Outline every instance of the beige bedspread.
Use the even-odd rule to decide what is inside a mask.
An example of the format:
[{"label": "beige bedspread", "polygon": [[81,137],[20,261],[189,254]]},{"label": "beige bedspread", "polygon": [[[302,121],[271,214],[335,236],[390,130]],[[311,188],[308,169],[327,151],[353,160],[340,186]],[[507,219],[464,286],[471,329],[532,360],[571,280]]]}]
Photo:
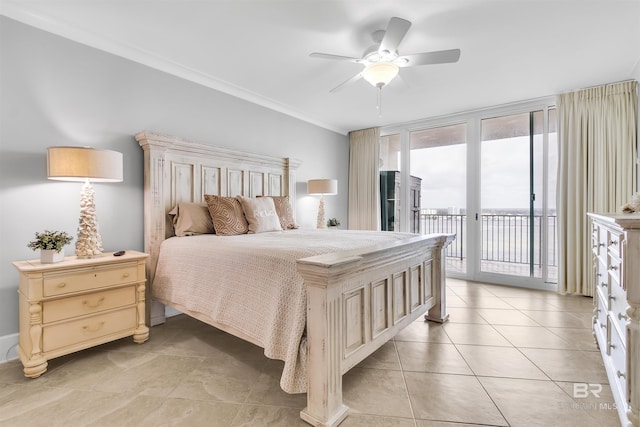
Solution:
[{"label": "beige bedspread", "polygon": [[344,250],[364,248],[383,242],[399,240],[413,235],[405,233],[331,230],[288,230],[290,231],[230,236],[207,235],[169,238],[163,242],[152,287],[152,297],[166,304],[197,314],[197,317],[264,348],[265,356],[285,362],[280,384],[283,390],[289,393],[301,393],[307,391],[305,326],[306,320],[306,292],[303,281],[296,268],[296,260],[305,257]]}]

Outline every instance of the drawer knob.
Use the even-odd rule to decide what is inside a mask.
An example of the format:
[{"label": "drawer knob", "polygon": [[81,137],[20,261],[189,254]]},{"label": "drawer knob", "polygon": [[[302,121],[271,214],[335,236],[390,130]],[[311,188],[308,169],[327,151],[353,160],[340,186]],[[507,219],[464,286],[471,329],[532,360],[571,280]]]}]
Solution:
[{"label": "drawer knob", "polygon": [[618,270],[618,266],[614,265],[610,267],[611,272],[612,271],[614,271]]},{"label": "drawer knob", "polygon": [[610,301],[614,301],[616,299],[615,296],[611,295],[608,296],[610,297],[608,297]]},{"label": "drawer knob", "polygon": [[83,326],[82,329],[87,332],[95,332],[99,330],[104,326],[105,322],[104,320],[97,325],[93,327],[93,328],[87,325]]},{"label": "drawer knob", "polygon": [[618,241],[616,240],[610,240],[609,243],[609,245],[617,245],[618,243]]},{"label": "drawer knob", "polygon": [[83,305],[85,305],[89,307],[90,308],[96,308],[100,306],[104,301],[105,297],[101,297],[96,303],[92,304],[91,305],[90,301],[86,300],[83,301]]},{"label": "drawer knob", "polygon": [[601,328],[605,329],[607,326],[606,324],[602,323],[599,324]]},{"label": "drawer knob", "polygon": [[618,313],[618,319],[621,320],[627,320],[630,318],[626,315],[621,314],[623,313]]},{"label": "drawer knob", "polygon": [[624,373],[618,370],[616,373],[616,374],[618,377],[619,378],[626,378],[626,373]]},{"label": "drawer knob", "polygon": [[604,287],[608,287],[608,283],[606,282],[601,282],[601,286]]},{"label": "drawer knob", "polygon": [[128,278],[130,275],[128,272],[127,273],[123,273],[122,277],[124,278]]},{"label": "drawer knob", "polygon": [[618,347],[614,344],[609,344],[609,348],[611,349],[615,349]]},{"label": "drawer knob", "polygon": [[66,283],[61,283],[57,284],[58,289],[59,288],[63,288],[66,287]]}]

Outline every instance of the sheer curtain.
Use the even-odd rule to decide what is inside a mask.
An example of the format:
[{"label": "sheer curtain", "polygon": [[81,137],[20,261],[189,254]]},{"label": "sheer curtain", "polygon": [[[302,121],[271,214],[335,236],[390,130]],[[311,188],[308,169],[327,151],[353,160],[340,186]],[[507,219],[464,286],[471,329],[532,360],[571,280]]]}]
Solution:
[{"label": "sheer curtain", "polygon": [[558,120],[559,154],[557,204],[558,209],[559,267],[558,288],[559,292],[593,296],[594,282],[592,275],[591,235],[590,222],[586,215],[587,212],[620,212],[620,206],[629,201],[635,190],[636,174],[637,86],[636,80],[596,87],[559,95],[557,104]]},{"label": "sheer curtain", "polygon": [[379,169],[380,145],[378,128],[377,128],[349,132],[350,147],[349,188],[348,223],[349,229],[361,230],[380,230],[380,222]]}]

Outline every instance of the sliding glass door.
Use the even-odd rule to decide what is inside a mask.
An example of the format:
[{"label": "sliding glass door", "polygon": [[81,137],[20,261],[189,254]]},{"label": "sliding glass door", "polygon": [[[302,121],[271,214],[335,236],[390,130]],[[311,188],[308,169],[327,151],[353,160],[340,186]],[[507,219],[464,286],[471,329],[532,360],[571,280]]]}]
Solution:
[{"label": "sliding glass door", "polygon": [[[549,134],[555,132],[555,109],[532,111],[481,119],[481,143],[480,186],[481,190],[479,224],[480,234],[480,272],[534,278],[553,281],[557,278],[555,244],[555,176],[556,150],[550,150]],[[550,124],[552,132],[546,132]]]}]

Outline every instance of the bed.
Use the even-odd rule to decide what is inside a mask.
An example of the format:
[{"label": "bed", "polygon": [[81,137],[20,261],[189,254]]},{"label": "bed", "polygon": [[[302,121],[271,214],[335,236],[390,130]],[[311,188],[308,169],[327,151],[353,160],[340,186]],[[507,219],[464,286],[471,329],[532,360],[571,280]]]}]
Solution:
[{"label": "bed", "polygon": [[[348,409],[342,400],[342,375],[373,352],[409,324],[422,316],[427,320],[442,322],[447,320],[445,297],[445,248],[454,239],[453,235],[419,235],[398,233],[325,230],[289,230],[231,236],[206,235],[174,237],[173,214],[177,205],[203,203],[205,197],[243,196],[252,199],[268,196],[291,199],[290,208],[295,219],[296,171],[301,162],[288,158],[277,158],[220,148],[143,130],[135,136],[144,151],[145,177],[144,186],[145,250],[150,256],[148,266],[149,287],[147,321],[151,326],[165,322],[165,304],[264,348],[266,356],[285,361],[285,366],[280,384],[286,392],[307,392],[307,407],[300,413],[303,420],[316,426],[337,426],[347,415]],[[225,277],[215,287],[214,295],[205,294],[207,273],[194,271],[205,262],[197,258],[218,259],[215,276]],[[256,312],[263,318],[273,318],[276,326],[262,329],[255,325]],[[307,241],[307,246],[292,248],[295,241]],[[277,271],[280,276],[270,277],[268,271]],[[276,286],[287,286],[279,291],[270,291]],[[178,258],[177,266],[169,263]]]}]

